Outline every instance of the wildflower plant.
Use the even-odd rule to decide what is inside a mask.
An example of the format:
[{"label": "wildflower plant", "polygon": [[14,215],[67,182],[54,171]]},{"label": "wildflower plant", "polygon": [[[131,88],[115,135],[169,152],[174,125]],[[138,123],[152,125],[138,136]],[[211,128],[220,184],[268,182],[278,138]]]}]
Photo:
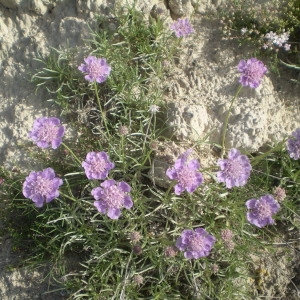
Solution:
[{"label": "wildflower plant", "polygon": [[[299,213],[299,160],[291,159],[284,140],[266,153],[242,154],[239,149],[230,148],[228,158],[220,157],[214,165],[200,170],[200,160],[191,158],[191,150],[187,150],[172,164],[169,160],[164,171],[170,180],[163,186],[156,185],[150,176],[158,145],[169,140],[164,135],[164,121],[163,84],[168,78],[162,62],[167,60],[172,66],[176,51],[180,51],[178,40],[160,17],[144,23],[142,14],[132,8],[115,12],[114,27],[105,25],[113,21],[104,17],[96,19],[102,30],[92,32],[92,41],[84,57],[94,56],[80,66],[74,50],[58,50],[48,58],[41,60],[42,67],[32,78],[39,88],[45,88],[54,102],[59,105],[68,125],[79,134],[75,137],[63,137],[60,123],[55,121],[57,128],[50,130],[46,140],[47,148],[40,149],[36,139],[29,149],[31,155],[44,166],[42,171],[32,171],[28,176],[19,170],[12,172],[0,167],[1,188],[0,195],[6,210],[12,217],[2,217],[18,249],[24,247],[30,236],[30,245],[26,247],[29,262],[51,261],[53,267],[49,275],[53,278],[64,278],[60,283],[70,299],[206,299],[255,299],[257,290],[248,285],[246,278],[255,277],[251,252],[258,256],[267,249],[268,255],[272,254],[274,238],[283,238],[278,229],[287,227],[299,230],[296,218]],[[242,68],[248,84],[245,88],[253,88],[263,80],[264,71],[255,59],[253,69],[245,70],[249,58],[245,58]],[[285,190],[286,198],[278,204],[271,194],[278,185]],[[78,268],[75,264],[69,273],[65,260],[72,255],[78,256]],[[191,147],[196,155],[200,153],[203,145],[200,141]],[[55,129],[60,135],[55,149],[51,149]],[[106,75],[100,79],[102,70],[99,66],[106,68]],[[104,58],[111,68],[109,72],[104,63],[100,58]],[[88,70],[89,62],[96,64]]]}]

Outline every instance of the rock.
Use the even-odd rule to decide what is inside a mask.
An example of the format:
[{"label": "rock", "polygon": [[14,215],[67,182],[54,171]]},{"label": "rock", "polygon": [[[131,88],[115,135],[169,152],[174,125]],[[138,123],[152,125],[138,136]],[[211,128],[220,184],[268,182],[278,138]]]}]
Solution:
[{"label": "rock", "polygon": [[[197,142],[205,137],[208,143],[222,145],[222,135],[225,124],[227,112],[231,102],[239,86],[239,78],[240,74],[236,68],[241,59],[245,59],[245,54],[239,49],[235,48],[228,42],[226,46],[221,40],[219,34],[216,30],[203,38],[199,32],[190,37],[183,40],[178,55],[178,60],[168,70],[168,80],[165,84],[166,92],[164,98],[168,105],[166,118],[169,129],[169,136],[179,141],[192,141]],[[234,147],[247,152],[254,152],[266,146],[282,140],[300,125],[300,116],[296,111],[290,110],[286,104],[286,96],[295,106],[297,102],[297,95],[286,81],[282,79],[271,80],[274,74],[268,73],[264,77],[260,86],[255,89],[244,87],[234,101],[225,138],[225,144],[228,149]],[[194,18],[193,23],[195,29],[201,28],[201,33],[207,32],[205,23],[200,24],[200,18]],[[280,80],[280,88],[288,91],[286,95],[277,92],[274,83],[278,84]]]},{"label": "rock", "polygon": [[0,0],[0,5],[1,3],[4,7],[12,9],[15,9],[21,4],[22,0]]},{"label": "rock", "polygon": [[224,3],[224,0],[191,0],[192,5],[194,8],[196,12],[203,14],[208,12],[213,13],[215,13],[220,6]]},{"label": "rock", "polygon": [[53,9],[55,5],[57,0],[0,0],[0,2],[4,7],[12,9],[17,9],[22,11],[27,10],[31,11],[39,15],[43,15],[48,12],[49,9]]},{"label": "rock", "polygon": [[194,10],[190,0],[169,0],[168,3],[169,7],[171,11],[177,18],[180,17],[190,17],[193,11]]},{"label": "rock", "polygon": [[209,117],[207,111],[205,107],[201,105],[187,105],[183,102],[182,105],[178,105],[178,103],[170,103],[167,114],[168,123],[170,127],[170,136],[174,134],[179,141],[184,141],[189,140],[196,141],[203,137],[207,131],[207,127],[209,123]]},{"label": "rock", "polygon": [[162,18],[164,19],[168,17],[169,15],[169,13],[166,7],[163,3],[158,3],[153,6],[150,12],[151,17],[155,18],[156,19]]}]

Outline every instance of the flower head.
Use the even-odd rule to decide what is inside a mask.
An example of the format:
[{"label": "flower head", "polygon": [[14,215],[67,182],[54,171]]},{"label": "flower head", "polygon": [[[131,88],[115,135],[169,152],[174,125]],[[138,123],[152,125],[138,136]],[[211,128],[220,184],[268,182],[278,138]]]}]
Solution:
[{"label": "flower head", "polygon": [[252,224],[260,228],[261,228],[269,224],[274,224],[274,220],[271,215],[273,215],[279,211],[280,207],[279,203],[274,199],[272,195],[267,195],[263,196],[258,199],[251,199],[246,202],[246,207],[250,210],[247,214],[247,220]]},{"label": "flower head", "polygon": [[194,30],[188,19],[179,19],[170,25],[170,29],[175,32],[176,37],[184,37],[194,32]]},{"label": "flower head", "polygon": [[111,67],[107,63],[105,58],[97,58],[94,56],[88,56],[88,57],[84,59],[85,63],[86,64],[81,64],[78,68],[82,73],[86,74],[85,79],[91,82],[97,81],[95,82],[101,83],[105,81],[109,75],[111,71]]},{"label": "flower head", "polygon": [[112,219],[118,219],[121,213],[120,208],[124,207],[129,210],[133,205],[131,197],[125,193],[130,192],[131,188],[126,182],[117,182],[113,180],[107,180],[100,184],[101,187],[96,187],[90,192],[97,201],[94,202],[94,206],[98,209],[99,212],[103,214],[107,214],[108,217]]},{"label": "flower head", "polygon": [[293,138],[289,139],[288,138],[287,145],[287,150],[291,158],[295,159],[293,160],[298,160],[300,157],[300,128],[297,128],[292,134]]},{"label": "flower head", "polygon": [[115,167],[115,163],[111,162],[107,153],[102,151],[103,152],[89,152],[86,157],[86,161],[82,162],[82,166],[85,170],[85,173],[88,179],[93,179],[91,180],[98,179],[102,180],[104,179],[108,176],[108,172]]},{"label": "flower head", "polygon": [[242,28],[241,30],[241,34],[243,35],[249,30],[246,28]]},{"label": "flower head", "polygon": [[270,45],[272,45],[272,44],[278,47],[282,47],[287,51],[289,50],[291,45],[286,43],[289,39],[290,33],[288,32],[283,32],[280,34],[274,33],[273,31],[269,31],[271,32],[266,33],[264,37],[267,39],[267,43]]},{"label": "flower head", "polygon": [[250,175],[252,168],[249,160],[246,155],[241,155],[239,150],[233,148],[229,150],[228,159],[221,159],[216,163],[220,166],[221,170],[217,174],[217,181],[225,183],[227,188],[231,188],[235,186],[241,186],[245,185]]},{"label": "flower head", "polygon": [[208,234],[208,232],[202,228],[197,228],[194,230],[184,230],[179,238],[177,239],[176,246],[180,251],[185,251],[184,254],[185,258],[193,259],[199,259],[197,258],[208,256],[216,240],[214,236]]},{"label": "flower head", "polygon": [[286,194],[285,189],[279,186],[278,186],[274,188],[273,193],[275,199],[279,202],[283,201],[286,197]]},{"label": "flower head", "polygon": [[265,65],[261,61],[256,59],[257,58],[252,58],[247,60],[241,60],[238,65],[238,71],[242,73],[242,74],[239,81],[243,86],[248,86],[251,88],[257,88],[260,84],[264,75],[267,71],[267,69]]},{"label": "flower head", "polygon": [[180,155],[178,159],[175,163],[173,168],[169,168],[166,172],[166,174],[169,178],[173,180],[177,180],[179,182],[175,186],[175,195],[179,195],[185,190],[190,193],[192,193],[196,190],[199,185],[203,183],[203,175],[197,170],[200,168],[200,164],[198,160],[194,159],[187,162],[187,158],[192,151],[191,149]]},{"label": "flower head", "polygon": [[226,249],[230,251],[232,251],[233,250],[235,245],[233,241],[233,236],[234,236],[231,230],[229,229],[225,229],[221,231],[221,238],[223,241]]},{"label": "flower head", "polygon": [[160,111],[160,107],[156,105],[151,105],[150,104],[149,109],[148,111],[152,113],[153,114],[154,114]]},{"label": "flower head", "polygon": [[134,275],[133,280],[134,283],[139,286],[143,284],[144,280],[144,277],[138,274],[136,275]]},{"label": "flower head", "polygon": [[129,133],[129,128],[127,126],[123,125],[121,125],[118,129],[119,134],[122,136],[128,135]]},{"label": "flower head", "polygon": [[221,231],[221,237],[224,242],[228,242],[232,240],[233,236],[233,234],[231,230],[229,229],[225,229]]},{"label": "flower head", "polygon": [[65,128],[61,124],[59,119],[54,117],[40,117],[42,118],[37,118],[34,122],[32,130],[29,133],[29,138],[33,140],[37,145],[38,147],[43,148],[47,148],[51,146],[54,149],[58,148],[62,142],[62,138],[64,135]]},{"label": "flower head", "polygon": [[63,183],[62,179],[56,177],[53,168],[47,168],[42,171],[35,172],[35,171],[31,172],[26,178],[23,184],[23,195],[27,198],[31,199],[35,204],[36,207],[42,207],[46,201],[48,203],[59,196],[59,188]]},{"label": "flower head", "polygon": [[178,251],[176,247],[174,246],[167,246],[164,251],[164,255],[169,258],[171,258],[175,257]]},{"label": "flower head", "polygon": [[129,234],[129,239],[134,243],[136,243],[140,241],[142,237],[140,233],[136,231],[134,231]]}]

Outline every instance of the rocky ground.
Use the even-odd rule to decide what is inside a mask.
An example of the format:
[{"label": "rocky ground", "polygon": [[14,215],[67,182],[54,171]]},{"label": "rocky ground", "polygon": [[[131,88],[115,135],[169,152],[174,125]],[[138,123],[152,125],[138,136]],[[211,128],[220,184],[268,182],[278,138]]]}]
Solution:
[{"label": "rocky ground", "polygon": [[[57,48],[78,47],[83,46],[85,39],[89,38],[89,23],[92,28],[97,25],[92,21],[95,14],[109,15],[117,3],[121,6],[135,1],[96,0],[0,0],[0,72],[1,76],[0,91],[2,107],[0,111],[0,159],[8,169],[19,168],[24,170],[31,169],[32,163],[22,149],[22,144],[27,142],[27,135],[35,118],[42,116],[56,115],[55,108],[46,100],[50,97],[44,92],[35,93],[35,87],[30,82],[30,77],[39,65],[33,58],[49,53],[51,47]],[[220,143],[220,134],[229,103],[237,88],[238,77],[236,67],[240,59],[248,59],[247,50],[236,46],[232,41],[222,41],[219,29],[219,21],[206,17],[216,12],[224,1],[197,0],[138,0],[135,7],[144,12],[145,21],[160,8],[168,22],[179,17],[191,17],[195,33],[183,41],[181,54],[176,68],[169,69],[168,91],[164,97],[167,104],[166,117],[172,129],[171,133],[178,141],[189,140],[195,141],[209,134],[209,142]],[[239,148],[249,151],[254,151],[280,140],[300,125],[299,104],[295,88],[283,75],[279,78],[270,73],[265,78],[261,87],[255,90],[245,90],[239,97],[233,110],[226,139],[226,146]],[[3,236],[1,241],[0,264],[0,298],[4,300],[19,299],[65,299],[67,294],[65,290],[47,294],[48,290],[58,288],[50,285],[44,279],[49,271],[49,266],[32,271],[21,268],[11,270],[7,268],[19,259],[11,250],[11,237]],[[261,288],[266,290],[266,299],[274,299],[275,295],[281,297],[275,299],[293,299],[297,283],[299,288],[299,249],[293,249],[293,258],[287,263],[284,248],[280,248],[276,260],[281,267],[274,270],[274,260],[269,263],[269,274],[273,274],[261,284]],[[299,235],[294,238],[299,240]]]}]

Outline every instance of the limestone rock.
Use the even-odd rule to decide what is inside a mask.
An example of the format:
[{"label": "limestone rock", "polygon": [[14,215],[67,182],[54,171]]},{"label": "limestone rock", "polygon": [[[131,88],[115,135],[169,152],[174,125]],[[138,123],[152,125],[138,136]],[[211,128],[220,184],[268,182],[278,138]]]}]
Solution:
[{"label": "limestone rock", "polygon": [[201,105],[184,105],[186,104],[181,105],[177,103],[170,103],[168,111],[168,123],[171,128],[172,134],[175,134],[176,138],[181,141],[185,141],[189,140],[196,141],[205,135],[207,127],[209,123],[209,117],[207,111],[205,107]]},{"label": "limestone rock", "polygon": [[190,0],[169,0],[168,3],[170,9],[173,14],[177,17],[188,17],[192,14],[193,10],[194,10]]},{"label": "limestone rock", "polygon": [[33,12],[39,15],[43,15],[48,12],[49,9],[53,9],[53,8],[56,4],[56,0],[0,0],[0,4],[1,4],[5,7],[11,9],[17,9],[21,11],[28,10]]}]

